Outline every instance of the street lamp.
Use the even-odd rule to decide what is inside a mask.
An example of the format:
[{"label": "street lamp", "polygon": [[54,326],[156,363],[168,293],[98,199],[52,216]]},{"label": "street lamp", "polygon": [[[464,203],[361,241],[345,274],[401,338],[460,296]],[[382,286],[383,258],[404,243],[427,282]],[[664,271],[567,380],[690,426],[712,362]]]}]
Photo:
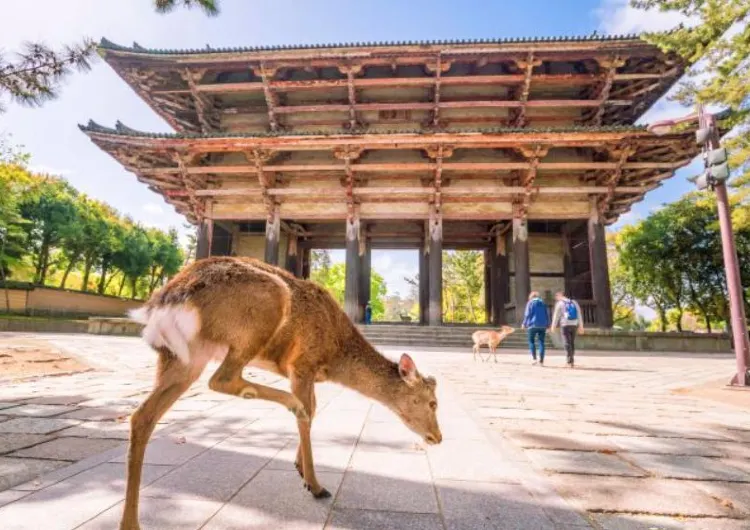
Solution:
[{"label": "street lamp", "polygon": [[668,134],[678,124],[697,122],[699,128],[696,132],[696,142],[704,150],[705,172],[691,180],[701,189],[714,189],[716,196],[722,243],[722,248],[729,296],[731,323],[737,370],[730,384],[738,386],[750,386],[750,375],[747,370],[750,363],[750,342],[745,315],[739,265],[732,226],[731,217],[726,181],[729,177],[729,170],[726,161],[726,151],[721,148],[719,134],[715,116],[705,111],[700,105],[697,112],[678,119],[655,122],[647,128],[656,135]]}]

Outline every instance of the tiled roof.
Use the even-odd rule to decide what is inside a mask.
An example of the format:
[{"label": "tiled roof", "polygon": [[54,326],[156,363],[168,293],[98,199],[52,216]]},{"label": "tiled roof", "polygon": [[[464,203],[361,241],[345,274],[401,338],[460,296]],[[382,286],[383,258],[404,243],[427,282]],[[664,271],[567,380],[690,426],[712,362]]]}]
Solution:
[{"label": "tiled roof", "polygon": [[339,48],[384,47],[413,46],[446,46],[484,44],[542,43],[599,42],[637,40],[641,39],[641,34],[602,35],[597,33],[587,35],[567,36],[537,37],[487,38],[483,39],[446,39],[442,40],[361,42],[287,45],[255,46],[216,48],[207,46],[201,49],[154,49],[141,46],[135,42],[130,47],[117,44],[105,38],[101,39],[99,47],[105,50],[120,51],[134,53],[165,55],[186,55],[220,53],[231,53],[318,49]]},{"label": "tiled roof", "polygon": [[[362,130],[304,131],[290,132],[286,131],[266,132],[217,132],[205,134],[197,133],[151,133],[136,130],[126,126],[118,121],[114,128],[106,127],[91,120],[85,125],[78,125],[82,131],[88,133],[98,133],[121,136],[132,137],[175,139],[230,138],[276,137],[295,136],[316,136],[349,135],[354,136],[366,134],[371,135],[416,134],[430,135],[439,134],[432,131],[419,129],[409,130],[380,130],[374,131]],[[533,127],[529,128],[515,127],[498,127],[461,129],[444,131],[451,134],[472,133],[498,134],[505,133],[523,133],[530,134],[568,132],[610,132],[645,131],[647,127],[640,125],[626,126],[577,126],[555,127]]]}]

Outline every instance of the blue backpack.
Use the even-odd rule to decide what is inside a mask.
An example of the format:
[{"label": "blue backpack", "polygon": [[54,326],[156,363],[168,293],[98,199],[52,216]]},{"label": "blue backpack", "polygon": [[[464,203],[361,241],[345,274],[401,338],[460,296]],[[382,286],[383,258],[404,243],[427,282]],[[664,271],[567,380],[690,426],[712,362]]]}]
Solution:
[{"label": "blue backpack", "polygon": [[566,300],[564,303],[566,318],[569,321],[578,319],[578,311],[575,303],[571,300]]}]

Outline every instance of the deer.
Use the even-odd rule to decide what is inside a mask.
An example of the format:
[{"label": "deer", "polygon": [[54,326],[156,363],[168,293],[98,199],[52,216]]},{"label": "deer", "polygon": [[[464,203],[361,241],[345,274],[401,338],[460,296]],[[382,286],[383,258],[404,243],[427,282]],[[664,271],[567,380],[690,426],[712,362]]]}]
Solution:
[{"label": "deer", "polygon": [[[436,378],[421,376],[412,357],[404,353],[396,363],[378,352],[364,337],[326,289],[310,281],[297,278],[287,271],[251,258],[237,257],[211,257],[194,262],[179,273],[141,307],[131,312],[130,318],[144,325],[142,336],[158,355],[156,380],[152,391],[131,416],[127,471],[126,495],[120,530],[138,530],[139,491],[145,450],[158,420],[199,377],[211,359],[219,360],[220,364],[207,383],[211,390],[243,398],[268,400],[286,407],[296,418],[299,437],[295,466],[303,480],[303,485],[317,500],[332,496],[316,479],[311,442],[311,425],[316,412],[315,383],[329,381],[351,389],[386,406],[411,430],[431,445],[443,441],[437,418]],[[246,381],[241,374],[245,366],[256,367],[286,377],[290,382],[290,392]]]},{"label": "deer", "polygon": [[473,358],[475,362],[478,354],[481,361],[485,362],[480,352],[480,346],[487,345],[489,349],[489,353],[487,357],[487,362],[491,354],[497,363],[496,348],[504,339],[515,331],[511,326],[503,326],[498,330],[478,330],[472,334],[473,346]]}]

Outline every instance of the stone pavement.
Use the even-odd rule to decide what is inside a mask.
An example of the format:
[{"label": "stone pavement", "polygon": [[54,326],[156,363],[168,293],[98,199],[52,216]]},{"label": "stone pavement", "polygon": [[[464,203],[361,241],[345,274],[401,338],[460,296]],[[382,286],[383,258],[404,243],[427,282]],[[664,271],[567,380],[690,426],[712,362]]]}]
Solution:
[{"label": "stone pavement", "polygon": [[[729,355],[604,353],[578,354],[576,370],[564,368],[564,357],[557,352],[547,358],[545,367],[530,366],[528,357],[519,353],[501,356],[498,363],[474,363],[464,354],[433,355],[431,365],[439,370],[438,380],[449,381],[482,424],[494,430],[493,438],[506,457],[514,454],[545,473],[558,492],[598,527],[610,530],[687,528],[727,530],[750,529],[750,408],[699,398],[683,389],[709,381],[726,382],[735,369],[734,358]],[[749,403],[746,395],[729,395],[730,401]],[[726,389],[724,394],[744,391]]]},{"label": "stone pavement", "polygon": [[[313,426],[313,448],[320,482],[334,494],[332,499],[315,501],[303,488],[293,464],[297,438],[296,425],[291,414],[272,403],[226,397],[204,390],[206,374],[170,412],[148,448],[142,489],[141,520],[144,529],[225,529],[229,528],[308,529],[562,529],[591,528],[589,522],[567,504],[528,462],[495,446],[445,385],[439,384],[440,418],[445,441],[439,446],[425,447],[388,411],[350,391],[328,384],[318,385],[319,412]],[[0,439],[0,477],[11,487],[0,493],[0,528],[5,529],[116,529],[122,506],[124,483],[124,419],[150,386],[155,356],[137,339],[79,336],[48,336],[55,344],[97,366],[97,372],[39,380],[0,389],[4,410],[0,433],[19,436]],[[283,388],[287,382],[253,373],[255,380]],[[417,354],[417,363],[430,364],[443,354]],[[19,483],[19,477],[32,478],[29,482]]]}]

